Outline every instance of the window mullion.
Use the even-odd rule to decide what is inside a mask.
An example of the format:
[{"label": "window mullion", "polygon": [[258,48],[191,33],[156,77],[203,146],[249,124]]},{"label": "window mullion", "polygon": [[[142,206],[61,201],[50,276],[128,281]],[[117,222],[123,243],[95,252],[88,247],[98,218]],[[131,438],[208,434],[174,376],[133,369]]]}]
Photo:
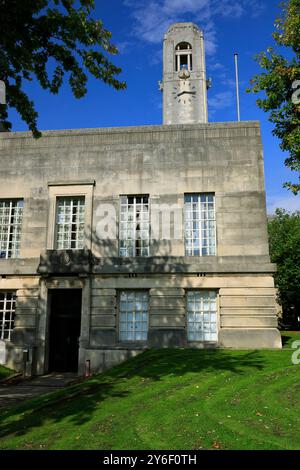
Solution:
[{"label": "window mullion", "polygon": [[6,252],[6,258],[9,258],[9,243],[11,232],[11,226],[12,208],[12,201],[10,201],[9,204],[8,224],[7,227],[7,235]]},{"label": "window mullion", "polygon": [[126,237],[125,241],[126,245],[125,246],[125,250],[126,256],[128,256],[129,250],[129,217],[130,219],[129,209],[128,198],[126,198]]},{"label": "window mullion", "polygon": [[135,292],[134,296],[133,309],[132,313],[133,317],[132,323],[133,325],[133,336],[134,342],[136,339],[136,308],[137,296]]},{"label": "window mullion", "polygon": [[133,242],[134,248],[134,256],[136,256],[136,241],[137,237],[136,230],[136,197],[134,197],[134,226],[133,224],[134,230],[133,234],[134,236],[134,244]]},{"label": "window mullion", "polygon": [[5,339],[5,324],[6,318],[7,302],[7,293],[5,293],[4,296],[4,302],[3,319],[3,339]]},{"label": "window mullion", "polygon": [[13,243],[14,227],[14,223],[13,208],[15,213],[16,208],[14,206],[15,203],[12,201],[10,203],[9,228],[8,245],[8,252],[11,258],[13,254]]},{"label": "window mullion", "polygon": [[148,246],[147,251],[147,255],[150,256],[150,250],[151,232],[151,212],[150,207],[151,209],[150,203],[151,203],[150,199],[150,195],[149,194],[147,201],[148,204],[147,217],[148,224],[147,228],[148,240],[147,242]]},{"label": "window mullion", "polygon": [[73,199],[71,199],[70,210],[70,219],[68,235],[68,244],[69,248],[71,248],[72,242],[72,238],[73,220],[73,212],[74,208]]},{"label": "window mullion", "polygon": [[201,204],[201,195],[198,195],[198,206],[199,224],[199,228],[198,226],[199,234],[199,255],[202,256],[202,221]]},{"label": "window mullion", "polygon": [[4,296],[3,311],[1,312],[2,314],[1,328],[1,338],[3,341],[4,337],[4,333],[5,317],[5,293]]},{"label": "window mullion", "polygon": [[214,197],[213,211],[214,219],[214,255],[218,254],[217,253],[217,241],[216,224],[216,202]]}]

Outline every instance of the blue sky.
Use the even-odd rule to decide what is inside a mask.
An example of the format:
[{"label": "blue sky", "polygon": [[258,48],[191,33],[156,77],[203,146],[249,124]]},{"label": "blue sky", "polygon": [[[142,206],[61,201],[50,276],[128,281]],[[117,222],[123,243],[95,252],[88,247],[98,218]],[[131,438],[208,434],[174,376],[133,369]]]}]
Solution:
[{"label": "blue sky", "polygon": [[[209,93],[209,121],[236,121],[234,70],[234,52],[239,52],[241,99],[241,120],[261,120],[265,159],[265,171],[268,211],[272,213],[277,206],[292,210],[300,210],[300,196],[296,197],[282,187],[285,180],[295,180],[295,176],[284,166],[284,155],[280,150],[278,140],[272,136],[272,126],[268,123],[267,116],[255,104],[256,97],[245,92],[251,77],[260,69],[253,58],[256,54],[271,45],[275,19],[280,11],[279,6],[280,0],[112,0],[108,2],[95,0],[96,9],[92,16],[103,19],[104,25],[113,33],[113,41],[119,48],[120,54],[112,60],[123,69],[121,78],[127,82],[127,91],[116,91],[91,78],[89,82],[87,95],[83,99],[77,100],[73,97],[67,84],[61,90],[60,94],[56,96],[44,91],[34,81],[25,87],[34,101],[39,114],[39,129],[86,128],[162,124],[162,96],[158,89],[157,83],[162,77],[162,40],[164,32],[172,22],[183,21],[194,21],[204,30],[206,42],[207,75],[213,79],[213,86]],[[26,126],[12,109],[10,113],[14,131],[26,131]]]}]

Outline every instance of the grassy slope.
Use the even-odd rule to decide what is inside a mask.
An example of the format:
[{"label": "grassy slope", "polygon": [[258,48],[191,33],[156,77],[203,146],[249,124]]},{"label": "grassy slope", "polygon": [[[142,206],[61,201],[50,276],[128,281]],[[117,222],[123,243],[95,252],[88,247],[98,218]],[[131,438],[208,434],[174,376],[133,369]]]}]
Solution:
[{"label": "grassy slope", "polygon": [[[0,449],[206,449],[300,449],[299,423],[300,407],[300,365],[291,365],[291,349],[280,351],[231,351],[163,350],[149,351],[108,372],[79,385],[32,401],[2,413],[0,420]],[[292,338],[285,332],[288,348]],[[295,335],[295,339],[300,339],[300,335]]]},{"label": "grassy slope", "polygon": [[14,373],[14,371],[12,371],[12,370],[5,367],[1,365],[0,366],[0,380],[1,380],[8,377]]}]

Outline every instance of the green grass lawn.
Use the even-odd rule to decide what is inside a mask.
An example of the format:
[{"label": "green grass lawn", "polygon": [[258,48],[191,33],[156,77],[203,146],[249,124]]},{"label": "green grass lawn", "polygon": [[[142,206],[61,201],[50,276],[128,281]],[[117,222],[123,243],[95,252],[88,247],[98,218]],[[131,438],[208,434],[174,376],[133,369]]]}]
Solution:
[{"label": "green grass lawn", "polygon": [[83,383],[4,411],[0,417],[0,449],[228,449],[300,449],[300,365],[291,364],[291,339],[300,339],[300,334],[291,334],[284,332],[285,350],[270,350],[245,351],[217,350],[156,350],[148,351],[122,365]]},{"label": "green grass lawn", "polygon": [[0,365],[0,380],[4,379],[8,377],[14,373],[14,371],[11,371],[13,370],[7,368],[2,365]]}]

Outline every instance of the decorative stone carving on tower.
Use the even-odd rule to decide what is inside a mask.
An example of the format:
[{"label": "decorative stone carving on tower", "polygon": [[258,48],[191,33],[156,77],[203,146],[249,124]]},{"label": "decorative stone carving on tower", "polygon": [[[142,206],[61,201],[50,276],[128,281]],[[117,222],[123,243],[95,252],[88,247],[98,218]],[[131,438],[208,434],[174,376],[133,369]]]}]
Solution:
[{"label": "decorative stone carving on tower", "polygon": [[170,26],[164,38],[163,63],[163,83],[160,83],[160,88],[163,92],[163,123],[168,125],[171,124],[186,124],[207,123],[208,119],[207,104],[207,85],[205,59],[204,38],[203,33],[198,26],[192,23],[176,23]]}]

